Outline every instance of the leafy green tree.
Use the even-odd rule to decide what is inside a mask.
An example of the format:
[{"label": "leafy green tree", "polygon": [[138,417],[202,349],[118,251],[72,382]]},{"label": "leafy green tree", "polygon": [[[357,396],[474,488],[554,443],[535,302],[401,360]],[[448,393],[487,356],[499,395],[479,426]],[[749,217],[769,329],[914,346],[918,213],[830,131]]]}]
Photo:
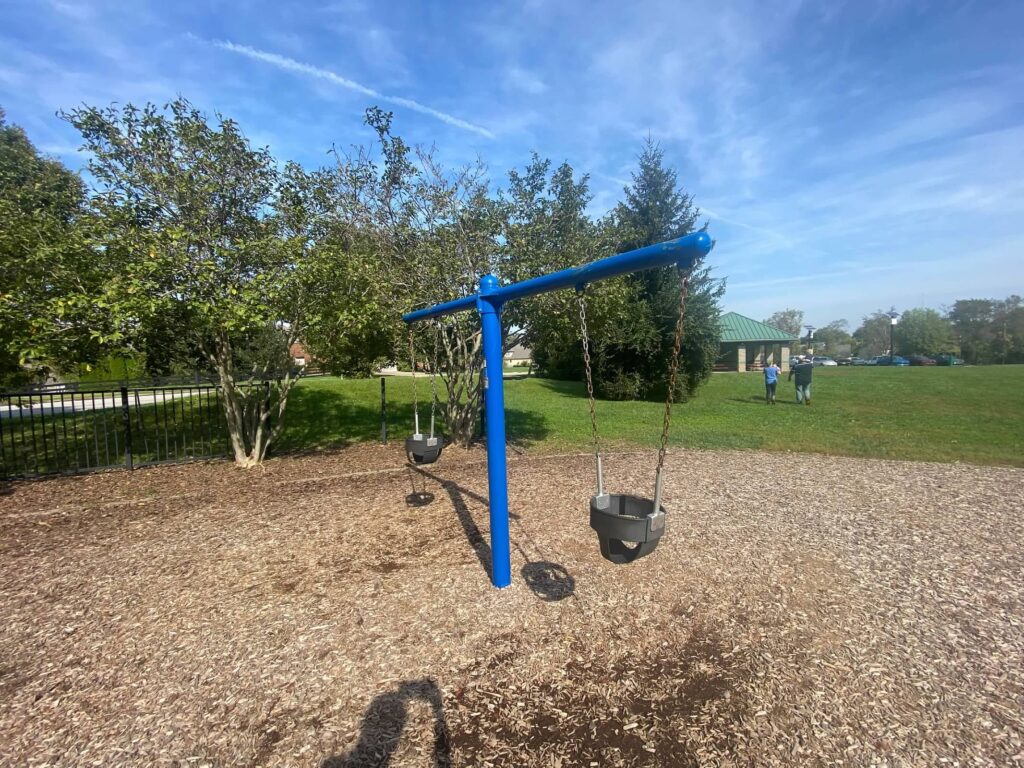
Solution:
[{"label": "leafy green tree", "polygon": [[107,345],[139,346],[172,333],[191,342],[218,376],[235,463],[247,467],[260,463],[283,427],[286,406],[295,378],[287,357],[288,347],[303,333],[310,306],[318,297],[307,291],[311,282],[325,274],[318,240],[322,210],[332,191],[330,176],[289,164],[281,170],[267,149],[254,149],[233,121],[217,114],[213,123],[181,97],[161,110],[153,105],[100,109],[86,106],[63,115],[80,132],[92,157],[88,168],[97,185],[89,204],[98,225],[91,240],[93,254],[103,254],[110,265],[102,289],[82,298],[92,302],[99,316],[111,317],[111,330],[98,340]]},{"label": "leafy green tree", "polygon": [[[407,329],[401,327],[401,313],[476,292],[481,275],[499,269],[504,208],[490,195],[486,169],[482,162],[452,170],[443,167],[432,150],[411,147],[391,132],[392,114],[375,107],[366,111],[366,122],[378,134],[375,149],[358,148],[351,154],[338,156],[337,182],[338,226],[368,240],[374,271],[388,287],[389,305],[387,333],[392,337],[393,359],[409,360]],[[483,393],[480,323],[476,313],[466,312],[431,323],[420,323],[412,328],[418,364],[437,365],[447,394],[442,404],[449,436],[466,445],[472,439]]]},{"label": "leafy green tree", "polygon": [[787,309],[775,312],[768,318],[763,321],[766,324],[787,332],[791,334],[795,337],[800,337],[803,331],[803,324],[804,312],[801,310],[787,308]]},{"label": "leafy green tree", "polygon": [[891,322],[890,317],[881,310],[877,310],[864,318],[860,327],[853,333],[856,354],[863,357],[871,357],[889,353],[890,346]]},{"label": "leafy green tree", "polygon": [[919,354],[932,356],[947,353],[953,348],[952,329],[950,322],[934,309],[924,308],[916,308],[905,311],[899,319],[895,331],[895,339],[897,354]]},{"label": "leafy green tree", "polygon": [[973,364],[1014,363],[1024,362],[1024,307],[1020,296],[1012,295],[1003,300],[987,299],[968,299],[956,301],[947,314],[960,345],[961,352],[966,362]]},{"label": "leafy green tree", "polygon": [[947,316],[959,341],[962,356],[967,363],[974,364],[990,362],[994,334],[995,302],[988,299],[966,299],[956,301]]},{"label": "leafy green tree", "polygon": [[[672,349],[681,283],[674,267],[651,270],[621,279],[627,287],[630,310],[624,323],[615,326],[615,334],[594,338],[595,384],[603,396],[619,399],[645,397],[664,382]],[[638,169],[632,176],[632,184],[624,189],[625,200],[618,204],[606,223],[616,237],[618,253],[686,235],[697,228],[700,213],[690,196],[679,187],[676,171],[665,166],[663,149],[648,139],[638,159]],[[679,394],[691,397],[710,375],[719,350],[719,301],[725,290],[724,281],[712,278],[709,269],[698,262],[691,272],[686,309]]]},{"label": "leafy green tree", "polygon": [[[57,161],[41,156],[20,127],[7,124],[0,108],[0,385],[17,387],[47,372],[47,363],[61,367],[73,367],[75,363],[96,361],[101,351],[97,340],[98,328],[85,320],[88,304],[68,294],[68,286],[88,288],[96,283],[94,266],[97,256],[90,254],[81,241],[84,189],[79,177]],[[30,360],[34,365],[31,370],[24,365]]]},{"label": "leafy green tree", "polygon": [[[551,163],[535,155],[522,173],[515,169],[509,173],[509,188],[503,197],[506,207],[506,227],[503,254],[503,272],[508,272],[511,279],[520,280],[585,263],[612,253],[612,245],[603,229],[587,216],[586,208],[592,198],[587,175],[577,179],[572,168],[565,162],[551,173]],[[571,291],[557,291],[512,304],[515,313],[507,321],[523,331],[523,340],[531,348],[534,362],[548,375],[557,378],[580,379],[583,363],[578,297]],[[587,322],[593,335],[605,335],[611,317],[623,306],[624,286],[604,283],[587,288]]]},{"label": "leafy green tree", "polygon": [[1024,305],[1020,296],[1012,295],[1003,301],[996,303],[995,315],[993,320],[994,332],[994,362],[998,362],[1003,364],[1024,362]]},{"label": "leafy green tree", "polygon": [[814,331],[814,347],[816,352],[832,355],[839,354],[839,350],[846,346],[852,346],[853,338],[848,330],[848,324],[845,318],[831,322],[825,326]]}]

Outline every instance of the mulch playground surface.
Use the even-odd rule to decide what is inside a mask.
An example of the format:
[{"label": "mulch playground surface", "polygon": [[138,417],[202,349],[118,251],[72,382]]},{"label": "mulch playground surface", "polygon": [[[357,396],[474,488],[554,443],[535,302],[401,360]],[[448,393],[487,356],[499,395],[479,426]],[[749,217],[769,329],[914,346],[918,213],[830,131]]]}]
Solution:
[{"label": "mulch playground surface", "polygon": [[[363,766],[1024,765],[1024,470],[747,452],[672,452],[665,500],[670,512],[666,536],[653,556],[624,567],[602,561],[586,513],[593,482],[590,456],[509,456],[514,585],[500,592],[490,586],[484,453],[454,449],[420,473],[404,467],[400,446],[361,446],[331,455],[276,459],[255,472],[213,462],[0,486],[0,765]],[[655,457],[647,452],[607,456],[608,488],[649,495]]]}]

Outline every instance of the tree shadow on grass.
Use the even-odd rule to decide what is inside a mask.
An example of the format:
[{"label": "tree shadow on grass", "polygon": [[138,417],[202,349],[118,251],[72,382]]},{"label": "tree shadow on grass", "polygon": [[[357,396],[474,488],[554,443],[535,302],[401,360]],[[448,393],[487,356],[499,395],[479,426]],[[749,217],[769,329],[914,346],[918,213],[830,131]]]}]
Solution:
[{"label": "tree shadow on grass", "polygon": [[[539,385],[561,395],[586,400],[588,396],[585,384],[581,381],[538,379]],[[633,402],[664,403],[667,387],[663,381],[656,381],[644,397],[633,400],[613,400],[596,395],[596,400],[603,402]],[[688,398],[681,399],[677,397],[676,404],[684,404]]]},{"label": "tree shadow on grass", "polygon": [[[379,440],[381,431],[380,409],[335,389],[296,387],[289,396],[284,428],[274,447],[275,455],[333,448],[343,448],[353,443]],[[525,446],[545,440],[550,433],[546,417],[535,413],[516,409],[506,409],[506,433],[510,441]],[[412,403],[396,402],[389,399],[387,403],[387,426],[389,439],[403,439],[413,432],[414,414]],[[430,403],[420,403],[420,415],[424,429],[429,427]],[[443,419],[439,418],[436,432],[445,434]]]},{"label": "tree shadow on grass", "polygon": [[[341,448],[353,443],[380,437],[380,411],[334,389],[296,387],[289,396],[284,427],[274,449],[276,455],[328,448]],[[398,413],[388,413],[388,422],[404,417],[401,407],[397,405]],[[411,406],[408,416],[411,422]]]},{"label": "tree shadow on grass", "polygon": [[348,754],[329,757],[320,763],[320,768],[367,768],[371,766],[383,768],[390,766],[408,719],[408,703],[418,699],[430,704],[434,719],[434,737],[431,755],[434,768],[448,768],[451,764],[451,739],[443,706],[441,691],[434,679],[424,678],[401,683],[397,690],[378,695],[372,701],[363,718],[359,741]]}]

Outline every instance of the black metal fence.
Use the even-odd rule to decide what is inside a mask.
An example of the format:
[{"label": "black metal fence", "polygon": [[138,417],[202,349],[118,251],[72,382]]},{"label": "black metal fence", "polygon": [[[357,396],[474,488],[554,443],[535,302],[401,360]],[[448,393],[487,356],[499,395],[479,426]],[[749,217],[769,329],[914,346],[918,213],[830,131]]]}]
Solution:
[{"label": "black metal fence", "polygon": [[130,468],[160,463],[206,459],[226,455],[229,451],[229,442],[223,409],[217,387],[210,385],[134,388],[122,387],[81,391],[62,390],[25,393],[0,393],[0,479],[23,478],[62,473],[69,474],[116,467]]}]

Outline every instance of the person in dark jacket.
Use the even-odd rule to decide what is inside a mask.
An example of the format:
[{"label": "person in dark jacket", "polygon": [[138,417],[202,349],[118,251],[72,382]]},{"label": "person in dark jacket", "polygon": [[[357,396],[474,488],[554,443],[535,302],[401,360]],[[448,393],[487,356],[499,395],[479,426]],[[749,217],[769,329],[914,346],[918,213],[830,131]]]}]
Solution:
[{"label": "person in dark jacket", "polygon": [[811,384],[813,369],[813,364],[809,358],[802,357],[791,367],[788,379],[792,380],[795,375],[796,399],[798,404],[802,403],[809,406],[811,399]]}]

